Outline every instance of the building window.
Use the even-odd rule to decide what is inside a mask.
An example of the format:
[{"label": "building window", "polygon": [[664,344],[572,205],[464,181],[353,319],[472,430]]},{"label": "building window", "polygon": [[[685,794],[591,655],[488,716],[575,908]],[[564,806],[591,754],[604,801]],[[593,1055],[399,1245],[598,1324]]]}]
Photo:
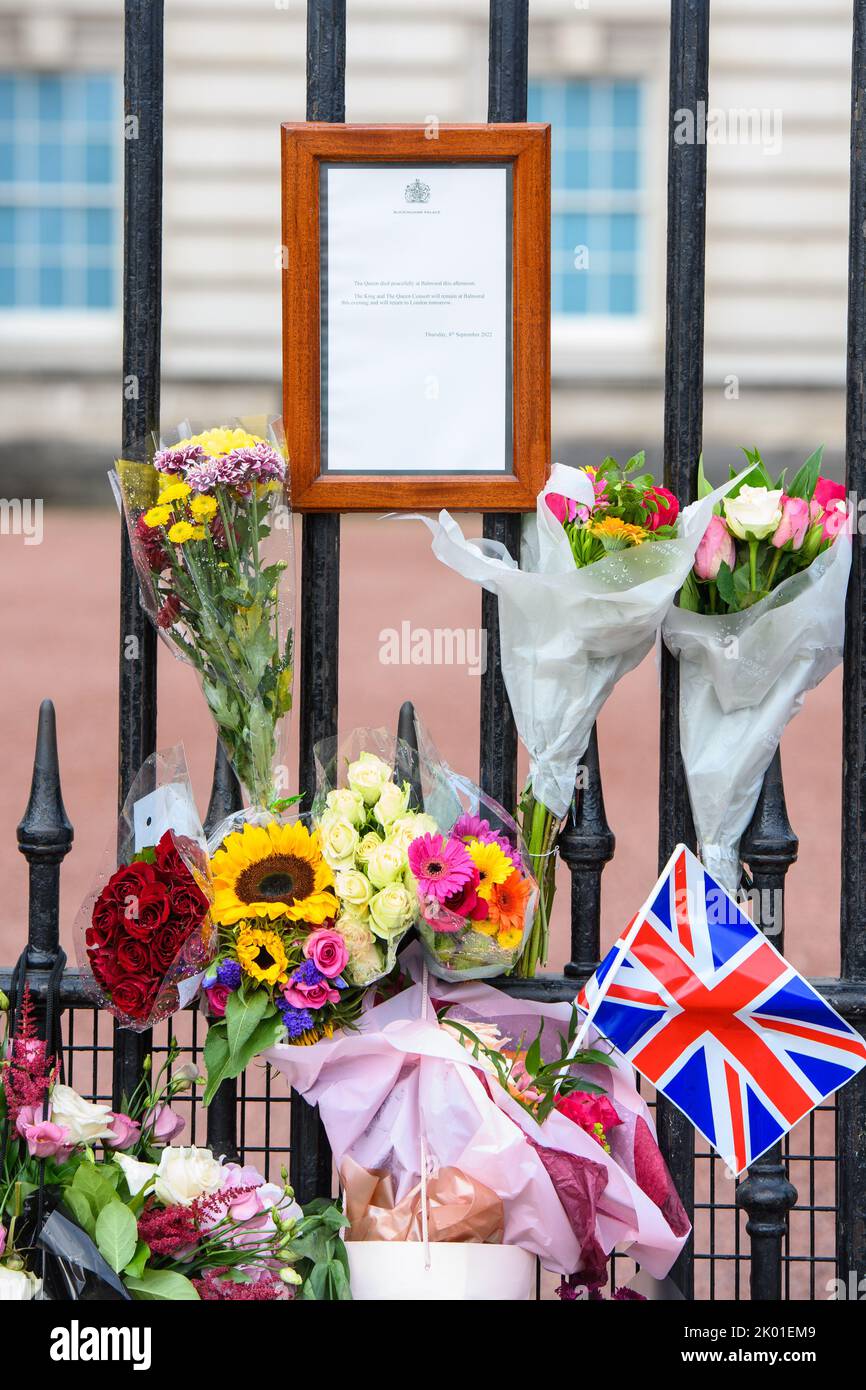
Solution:
[{"label": "building window", "polygon": [[530,82],[528,119],[552,124],[552,310],[554,315],[637,316],[642,311],[643,181],[641,142],[641,83],[629,79],[541,79]]},{"label": "building window", "polygon": [[118,299],[120,139],[120,102],[118,82],[114,74],[18,75],[0,73],[0,310],[112,310]]}]

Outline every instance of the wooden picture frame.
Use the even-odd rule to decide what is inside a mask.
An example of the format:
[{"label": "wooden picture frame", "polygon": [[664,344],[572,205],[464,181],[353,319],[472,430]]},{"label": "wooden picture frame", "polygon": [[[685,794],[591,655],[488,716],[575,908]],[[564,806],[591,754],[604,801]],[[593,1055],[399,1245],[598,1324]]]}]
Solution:
[{"label": "wooden picture frame", "polygon": [[[312,122],[282,125],[283,307],[283,413],[290,464],[293,506],[300,512],[433,509],[516,511],[532,509],[546,478],[550,459],[550,126],[533,124],[442,125],[433,133],[424,125],[338,125]],[[323,459],[322,398],[322,227],[327,238],[327,210],[321,208],[322,176],[341,166],[499,166],[506,170],[511,237],[507,252],[511,345],[503,438],[507,439],[502,470],[450,472],[380,472],[330,471]],[[423,201],[429,186],[417,178],[406,186],[406,201]]]}]

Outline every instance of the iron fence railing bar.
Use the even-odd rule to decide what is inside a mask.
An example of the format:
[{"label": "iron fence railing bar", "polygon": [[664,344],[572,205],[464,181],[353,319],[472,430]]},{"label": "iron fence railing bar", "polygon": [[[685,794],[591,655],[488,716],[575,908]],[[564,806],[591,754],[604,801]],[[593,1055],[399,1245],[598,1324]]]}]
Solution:
[{"label": "iron fence railing bar", "polygon": [[[515,808],[517,797],[517,734],[502,674],[497,597],[484,591],[481,603],[481,624],[486,636],[487,666],[481,677],[480,704],[480,744],[479,775],[482,788],[508,809]],[[527,108],[528,52],[528,0],[491,0],[489,14],[488,123],[525,121]],[[502,542],[514,557],[520,556],[521,518],[520,514],[486,513],[483,518],[483,533],[486,538]]]},{"label": "iron fence railing bar", "polygon": [[559,839],[559,851],[571,874],[571,956],[563,971],[567,977],[586,978],[594,971],[600,959],[601,877],[605,865],[613,856],[616,839],[607,822],[599,760],[597,729],[594,725],[583,761],[582,784],[576,794],[575,809]]},{"label": "iron fence railing bar", "polygon": [[[671,0],[668,156],[666,335],[664,418],[664,481],[683,504],[694,497],[697,465],[702,443],[706,167],[706,147],[703,142],[677,143],[674,137],[677,111],[694,111],[708,100],[709,31],[709,0]],[[660,740],[659,831],[659,866],[665,864],[677,842],[695,843],[679,749],[678,710],[678,670],[675,662],[663,648],[661,655],[662,694]],[[687,1211],[694,1201],[694,1132],[680,1112],[660,1098],[656,1115],[660,1144]],[[693,1295],[692,1242],[687,1243],[671,1275],[688,1299]]]},{"label": "iron fence railing bar", "polygon": [[[125,0],[124,275],[123,280],[122,453],[127,458],[142,461],[147,457],[152,433],[159,430],[161,313],[163,90],[163,0]],[[118,808],[122,806],[135,775],[156,746],[156,631],[140,605],[139,587],[124,522],[121,518],[120,636],[119,649],[119,755]],[[150,1045],[150,1034],[115,1029],[113,1084],[114,1103],[119,1109],[123,1095],[133,1093]]]},{"label": "iron fence railing bar", "polygon": [[[237,1084],[235,1078],[221,1082],[207,1109],[206,1116],[207,1145],[218,1156],[234,1162],[240,1153],[237,1140]],[[221,743],[217,740],[212,788],[205,824],[206,833],[211,834],[224,818],[241,808],[243,803],[239,781],[229,762]]]},{"label": "iron fence railing bar", "polygon": [[[300,745],[299,789],[304,796],[303,809],[310,809],[315,781],[313,749],[318,740],[336,735],[338,726],[339,617],[340,575],[340,514],[305,515],[302,522],[300,669],[299,674],[299,723]],[[307,0],[307,121],[344,122],[345,118],[346,0]],[[318,1114],[293,1094],[291,1112],[292,1141],[291,1180],[301,1202],[331,1192],[332,1158]]]},{"label": "iron fence railing bar", "polygon": [[[851,990],[866,997],[866,859],[863,854],[866,831],[866,579],[862,539],[856,526],[852,537],[853,559],[848,589],[843,697],[841,975]],[[866,0],[854,0],[852,67],[846,438],[846,480],[849,495],[860,501],[866,493],[866,147]],[[846,1280],[853,1274],[858,1281],[866,1275],[866,1239],[863,1234],[866,1205],[866,1078],[863,1073],[838,1096],[837,1112],[838,1192],[837,1251],[839,1277]],[[857,1025],[863,1030],[862,1014]]]}]

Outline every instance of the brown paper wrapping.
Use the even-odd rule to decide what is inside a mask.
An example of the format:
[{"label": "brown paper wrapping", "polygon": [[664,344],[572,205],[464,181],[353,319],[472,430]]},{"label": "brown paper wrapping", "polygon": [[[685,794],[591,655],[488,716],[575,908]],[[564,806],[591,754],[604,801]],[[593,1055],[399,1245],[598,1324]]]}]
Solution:
[{"label": "brown paper wrapping", "polygon": [[[420,1183],[395,1203],[393,1179],[382,1173],[366,1170],[347,1156],[340,1171],[340,1177],[345,1196],[346,1214],[351,1224],[345,1234],[347,1241],[420,1241],[422,1236]],[[427,1192],[429,1240],[433,1242],[482,1243],[501,1243],[504,1235],[504,1211],[502,1201],[495,1192],[453,1167],[445,1167],[427,1181]]]}]

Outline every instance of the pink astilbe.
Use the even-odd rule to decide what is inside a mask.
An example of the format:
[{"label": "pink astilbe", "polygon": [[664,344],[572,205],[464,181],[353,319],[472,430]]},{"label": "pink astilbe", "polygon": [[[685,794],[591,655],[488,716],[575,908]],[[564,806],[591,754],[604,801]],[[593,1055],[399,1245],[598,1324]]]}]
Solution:
[{"label": "pink astilbe", "polygon": [[229,1215],[229,1208],[247,1196],[256,1192],[256,1184],[244,1187],[226,1187],[221,1190],[194,1200],[187,1209],[191,1213],[199,1231],[208,1231]]},{"label": "pink astilbe", "polygon": [[150,1247],[152,1254],[171,1256],[196,1244],[199,1238],[199,1230],[191,1208],[177,1205],[162,1209],[149,1200],[138,1220],[138,1237]]},{"label": "pink astilbe", "polygon": [[215,1268],[205,1271],[204,1276],[191,1280],[202,1301],[286,1301],[292,1297],[288,1287],[277,1278],[265,1274],[253,1283],[239,1283],[220,1277],[228,1271],[225,1269]]},{"label": "pink astilbe", "polygon": [[35,1115],[46,1107],[50,1090],[57,1078],[58,1065],[55,1059],[47,1055],[46,1042],[37,1036],[35,1015],[29,985],[26,985],[8,1058],[0,1073],[0,1079],[6,1099],[6,1106],[10,1124],[14,1127],[22,1108],[31,1107]]}]

